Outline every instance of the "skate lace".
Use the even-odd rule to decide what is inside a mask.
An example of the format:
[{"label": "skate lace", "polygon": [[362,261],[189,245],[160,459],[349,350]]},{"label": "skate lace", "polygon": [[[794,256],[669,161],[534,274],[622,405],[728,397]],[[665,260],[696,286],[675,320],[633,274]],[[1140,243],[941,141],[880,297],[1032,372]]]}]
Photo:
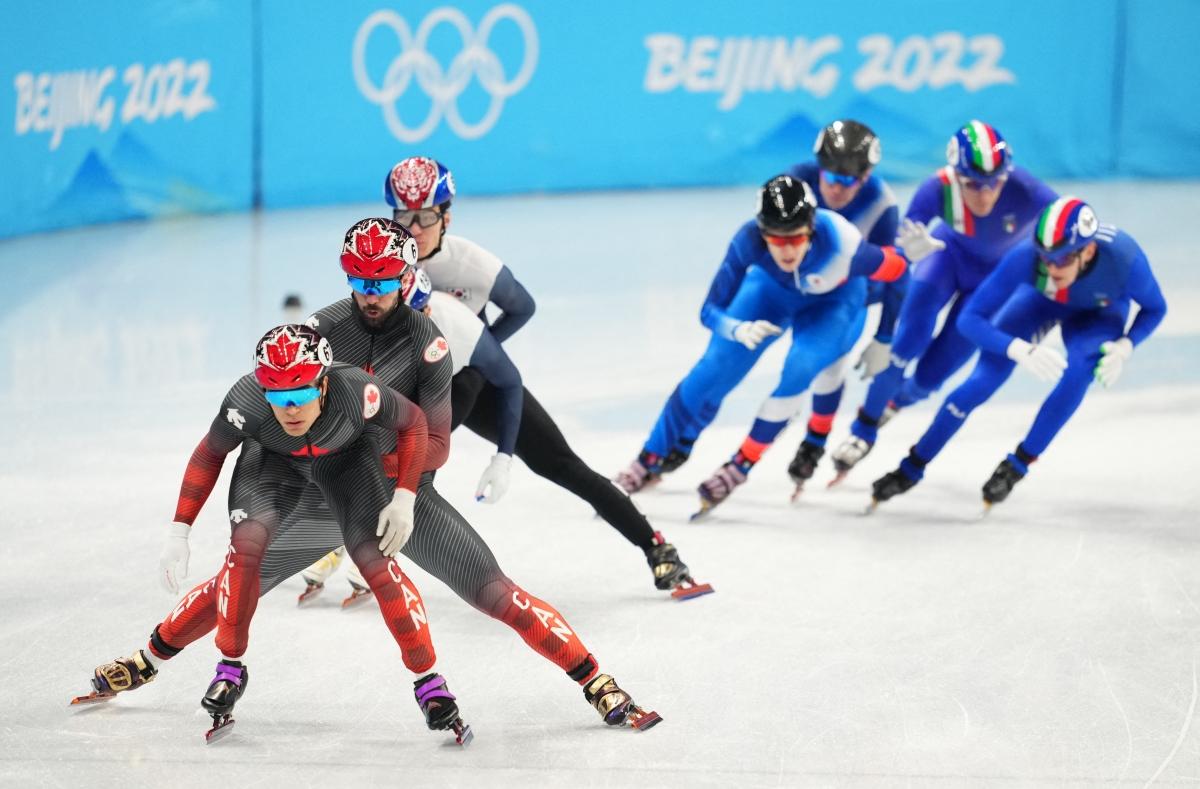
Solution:
[{"label": "skate lace", "polygon": [[747,477],[737,465],[731,462],[718,469],[711,478],[703,483],[706,490],[716,498],[722,498],[726,496],[738,485],[746,481]]}]

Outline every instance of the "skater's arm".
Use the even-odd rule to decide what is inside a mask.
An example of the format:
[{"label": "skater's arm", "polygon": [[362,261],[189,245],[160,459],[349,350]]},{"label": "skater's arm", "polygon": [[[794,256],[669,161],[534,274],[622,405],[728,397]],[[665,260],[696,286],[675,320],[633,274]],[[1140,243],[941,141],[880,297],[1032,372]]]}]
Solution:
[{"label": "skater's arm", "polygon": [[491,334],[499,342],[503,342],[514,334],[529,321],[535,312],[536,306],[532,296],[514,277],[508,267],[503,266],[497,276],[490,294],[490,301],[502,310],[502,313],[490,327]]},{"label": "skater's arm", "polygon": [[931,221],[942,216],[942,206],[943,198],[942,193],[943,185],[938,177],[928,179],[922,183],[914,194],[905,213],[904,218],[929,225]]},{"label": "skater's arm", "polygon": [[481,336],[469,360],[469,366],[478,369],[485,379],[496,388],[498,402],[497,425],[497,452],[510,456],[514,454],[517,435],[519,431],[523,404],[523,385],[519,371],[498,342],[485,331]]},{"label": "skater's arm", "polygon": [[[433,471],[441,467],[448,457],[451,427],[451,384],[453,372],[453,360],[449,351],[442,352],[443,346],[448,347],[445,338],[441,336],[432,321],[420,321],[421,324],[429,327],[417,345],[419,358],[415,359],[417,374],[415,400],[424,413],[427,426],[427,442],[423,470]],[[464,308],[464,312],[470,314],[470,310]]]},{"label": "skater's arm", "polygon": [[1028,248],[1019,246],[1005,256],[995,270],[986,278],[969,298],[958,318],[955,328],[983,351],[1005,356],[1014,337],[996,327],[992,322],[992,317],[1014,292],[1031,264]]},{"label": "skater's arm", "polygon": [[218,415],[209,431],[193,451],[182,480],[174,521],[192,525],[214,487],[221,471],[226,456],[240,445],[243,437],[235,430],[227,428],[225,418]]},{"label": "skater's arm", "polygon": [[379,398],[379,409],[369,416],[364,415],[366,421],[396,432],[397,487],[416,493],[422,471],[426,464],[428,433],[426,416],[421,408],[398,392],[374,380],[364,386],[364,403],[368,403],[373,395]]},{"label": "skater's arm", "polygon": [[866,238],[868,242],[881,247],[895,245],[899,227],[899,210],[897,205],[890,205],[872,227]]},{"label": "skater's arm", "polygon": [[908,261],[901,249],[891,246],[879,246],[861,240],[850,263],[849,276],[864,276],[873,281],[894,282],[904,275],[908,267]]},{"label": "skater's arm", "polygon": [[894,334],[895,327],[911,277],[910,271],[906,269],[904,273],[896,280],[882,284],[883,294],[880,301],[881,307],[880,319],[875,336],[876,341],[887,344],[891,342]]},{"label": "skater's arm", "polygon": [[733,299],[745,276],[747,265],[739,250],[738,239],[742,236],[740,232],[731,243],[710,288],[700,312],[701,323],[717,335],[730,340],[734,340],[734,331],[741,321],[730,317],[725,311]]},{"label": "skater's arm", "polygon": [[1131,265],[1128,283],[1128,288],[1131,298],[1138,304],[1138,312],[1126,335],[1135,347],[1147,338],[1157,327],[1165,316],[1167,309],[1166,301],[1145,257],[1139,250]]}]

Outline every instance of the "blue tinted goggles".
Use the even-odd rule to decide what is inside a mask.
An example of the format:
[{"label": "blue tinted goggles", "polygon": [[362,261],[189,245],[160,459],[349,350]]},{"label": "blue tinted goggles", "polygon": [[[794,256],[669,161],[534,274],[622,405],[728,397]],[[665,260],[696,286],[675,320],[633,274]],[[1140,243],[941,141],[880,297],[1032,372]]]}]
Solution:
[{"label": "blue tinted goggles", "polygon": [[844,187],[849,187],[853,186],[859,182],[859,176],[842,174],[826,170],[821,170],[821,175],[826,182],[831,185],[840,185]]},{"label": "blue tinted goggles", "polygon": [[401,285],[401,279],[368,279],[351,276],[347,276],[347,280],[354,291],[362,295],[373,296],[388,295],[400,289]]},{"label": "blue tinted goggles", "polygon": [[308,386],[294,389],[280,390],[264,390],[264,397],[271,405],[281,408],[304,405],[311,402],[320,396],[320,389],[315,386]]}]

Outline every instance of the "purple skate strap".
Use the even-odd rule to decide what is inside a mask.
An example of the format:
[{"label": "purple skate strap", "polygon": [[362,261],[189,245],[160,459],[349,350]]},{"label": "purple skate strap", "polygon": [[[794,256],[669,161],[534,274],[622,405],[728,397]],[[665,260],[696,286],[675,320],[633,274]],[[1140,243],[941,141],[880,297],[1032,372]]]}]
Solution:
[{"label": "purple skate strap", "polygon": [[220,662],[217,667],[217,672],[213,682],[224,680],[230,682],[238,687],[242,686],[243,674],[241,667],[231,666]]},{"label": "purple skate strap", "polygon": [[430,700],[438,698],[446,698],[452,700],[457,698],[445,688],[445,680],[441,675],[436,675],[417,688],[414,693],[419,704],[423,706]]}]

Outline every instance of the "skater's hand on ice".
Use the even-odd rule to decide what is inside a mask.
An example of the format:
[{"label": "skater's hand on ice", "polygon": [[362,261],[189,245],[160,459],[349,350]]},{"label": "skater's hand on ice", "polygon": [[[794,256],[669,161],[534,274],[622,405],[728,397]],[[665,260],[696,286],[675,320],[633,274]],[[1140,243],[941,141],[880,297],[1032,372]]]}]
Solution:
[{"label": "skater's hand on ice", "polygon": [[945,243],[931,235],[928,229],[923,223],[905,219],[898,233],[896,243],[904,252],[910,263],[915,263],[936,251],[940,251],[945,248]]},{"label": "skater's hand on ice", "polygon": [[1068,365],[1066,360],[1058,351],[1043,345],[1030,343],[1020,338],[1014,338],[1008,347],[1007,352],[1008,357],[1031,372],[1041,380],[1049,382],[1057,382]]},{"label": "skater's hand on ice", "polygon": [[[499,500],[509,488],[511,455],[499,453],[494,456],[482,475],[476,487],[475,496],[476,501],[483,501],[489,503],[493,503]],[[485,494],[490,485],[490,493]]]},{"label": "skater's hand on ice", "polygon": [[390,557],[399,552],[409,539],[413,530],[415,493],[402,488],[397,488],[390,503],[383,508],[378,517],[377,536],[381,537],[379,548],[384,555]]},{"label": "skater's hand on ice", "polygon": [[173,522],[168,528],[168,534],[160,556],[159,563],[160,571],[159,575],[160,581],[166,590],[172,593],[178,593],[178,581],[187,577],[190,552],[188,540],[191,526],[183,523]]},{"label": "skater's hand on ice", "polygon": [[890,365],[891,343],[884,343],[874,338],[863,352],[855,365],[855,369],[862,369],[861,380],[871,379]]},{"label": "skater's hand on ice", "polygon": [[744,321],[736,326],[733,333],[734,339],[752,351],[767,337],[782,334],[781,328],[765,320],[756,320],[752,321]]},{"label": "skater's hand on ice", "polygon": [[1131,356],[1133,349],[1132,342],[1126,337],[1122,337],[1115,341],[1101,343],[1100,350],[1102,355],[1094,371],[1094,379],[1106,388],[1115,384],[1123,371],[1124,362]]}]

